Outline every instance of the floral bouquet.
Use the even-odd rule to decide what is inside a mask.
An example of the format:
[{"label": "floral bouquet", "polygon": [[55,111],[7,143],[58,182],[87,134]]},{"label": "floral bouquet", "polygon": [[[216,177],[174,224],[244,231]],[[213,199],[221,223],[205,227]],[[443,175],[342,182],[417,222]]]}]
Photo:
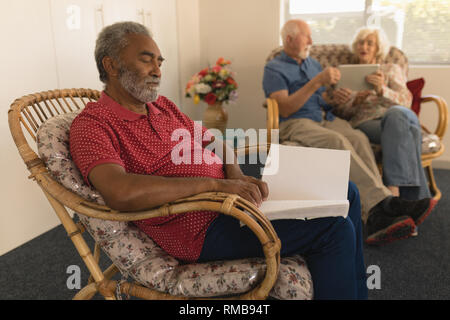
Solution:
[{"label": "floral bouquet", "polygon": [[185,91],[186,93],[186,97],[193,97],[195,105],[201,100],[205,101],[207,104],[212,105],[219,102],[223,102],[227,103],[231,101],[234,102],[238,98],[237,89],[238,85],[233,78],[235,74],[227,68],[227,65],[231,64],[231,62],[221,57],[216,62],[215,66],[203,69],[192,77],[187,84]]}]

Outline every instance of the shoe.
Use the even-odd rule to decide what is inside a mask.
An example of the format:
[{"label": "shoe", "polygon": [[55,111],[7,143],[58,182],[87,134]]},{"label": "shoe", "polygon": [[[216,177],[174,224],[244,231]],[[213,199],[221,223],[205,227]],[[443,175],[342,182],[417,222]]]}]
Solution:
[{"label": "shoe", "polygon": [[436,200],[430,198],[426,198],[419,200],[407,200],[396,197],[392,197],[383,205],[388,214],[394,216],[410,216],[414,221],[416,226],[421,224],[425,219],[431,212],[437,202]]},{"label": "shoe", "polygon": [[415,224],[412,218],[408,216],[393,217],[386,214],[381,207],[376,207],[372,209],[367,221],[366,227],[368,235],[365,242],[370,245],[382,245],[390,243],[394,241],[409,238],[413,233],[415,229]]},{"label": "shoe", "polygon": [[430,202],[428,209],[421,215],[414,219],[415,221],[416,226],[421,224],[428,216],[431,212],[438,202],[437,200],[433,199],[431,199]]}]

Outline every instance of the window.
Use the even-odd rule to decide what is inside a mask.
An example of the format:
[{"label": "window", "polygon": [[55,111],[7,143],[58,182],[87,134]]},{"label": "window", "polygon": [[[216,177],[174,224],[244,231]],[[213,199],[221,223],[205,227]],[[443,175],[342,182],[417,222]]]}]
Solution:
[{"label": "window", "polygon": [[344,1],[328,0],[316,0],[312,1],[298,0],[283,0],[285,21],[296,18],[305,20],[310,25],[314,42],[323,44],[332,43],[343,43],[350,44],[357,29],[365,25],[375,25],[383,28],[389,39],[391,44],[403,50],[412,64],[450,64],[450,0],[348,0]]}]

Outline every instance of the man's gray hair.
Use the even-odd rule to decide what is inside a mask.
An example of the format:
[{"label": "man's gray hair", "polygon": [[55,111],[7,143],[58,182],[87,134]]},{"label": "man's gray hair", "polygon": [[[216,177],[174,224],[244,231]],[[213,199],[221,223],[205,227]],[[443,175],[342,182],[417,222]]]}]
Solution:
[{"label": "man's gray hair", "polygon": [[127,46],[128,43],[127,34],[142,34],[152,38],[152,34],[144,25],[134,22],[119,22],[103,28],[97,38],[95,50],[95,58],[98,70],[99,70],[99,77],[102,82],[106,83],[108,76],[105,69],[104,69],[102,61],[105,56],[108,56],[116,60],[118,59],[121,51]]},{"label": "man's gray hair", "polygon": [[298,24],[298,20],[288,20],[284,25],[281,30],[281,36],[283,44],[284,45],[285,45],[287,37],[289,36],[294,37],[300,32],[300,29]]}]

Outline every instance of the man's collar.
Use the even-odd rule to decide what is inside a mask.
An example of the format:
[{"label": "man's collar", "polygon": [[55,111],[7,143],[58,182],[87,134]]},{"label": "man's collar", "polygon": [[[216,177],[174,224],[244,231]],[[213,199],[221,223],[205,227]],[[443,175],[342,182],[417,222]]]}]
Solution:
[{"label": "man's collar", "polygon": [[[102,92],[100,98],[98,102],[106,106],[111,107],[114,112],[122,119],[125,120],[134,121],[146,117],[146,115],[136,113],[127,109],[110,97],[103,91]],[[152,114],[160,114],[161,112],[152,102],[148,103],[147,102],[148,112]]]},{"label": "man's collar", "polygon": [[305,59],[303,60],[301,64],[300,64],[294,59],[288,55],[287,54],[283,49],[280,54],[280,59],[286,62],[302,66],[307,64],[304,63],[308,61],[309,61],[310,57],[309,56]]}]

